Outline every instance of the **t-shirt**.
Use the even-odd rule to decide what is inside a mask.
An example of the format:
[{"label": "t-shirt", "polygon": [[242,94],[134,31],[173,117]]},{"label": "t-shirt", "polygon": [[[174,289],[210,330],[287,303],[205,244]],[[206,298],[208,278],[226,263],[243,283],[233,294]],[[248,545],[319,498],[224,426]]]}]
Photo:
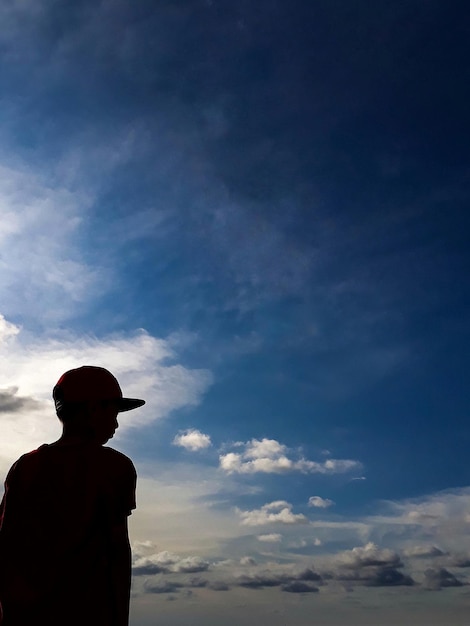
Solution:
[{"label": "t-shirt", "polygon": [[34,451],[24,455],[11,467],[5,482],[5,492],[0,508],[0,599],[4,608],[4,626],[29,626],[30,620],[26,615],[34,616],[34,624],[98,624],[105,626],[112,623],[113,604],[110,585],[110,544],[112,527],[123,522],[135,507],[136,472],[131,459],[113,449],[90,443],[71,445],[45,445]]}]

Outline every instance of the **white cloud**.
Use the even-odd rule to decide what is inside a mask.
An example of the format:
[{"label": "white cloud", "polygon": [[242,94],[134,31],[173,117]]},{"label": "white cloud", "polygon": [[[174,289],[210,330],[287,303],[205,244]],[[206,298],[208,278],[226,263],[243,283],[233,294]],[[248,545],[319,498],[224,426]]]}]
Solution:
[{"label": "white cloud", "polygon": [[330,507],[335,504],[334,503],[333,501],[329,499],[325,499],[319,496],[313,496],[309,498],[308,505],[312,507],[321,508],[325,509]]},{"label": "white cloud", "polygon": [[167,551],[163,551],[152,555],[140,557],[135,559],[133,565],[133,570],[135,575],[150,575],[163,572],[168,573],[193,573],[205,571],[209,568],[209,562],[198,556],[188,556],[184,557]]},{"label": "white cloud", "polygon": [[364,546],[355,547],[351,550],[345,551],[336,555],[335,560],[339,565],[348,568],[357,568],[375,566],[383,566],[398,567],[401,563],[398,554],[392,550],[388,549],[381,549],[371,541]]},{"label": "white cloud", "polygon": [[304,524],[309,522],[303,514],[294,514],[292,511],[292,504],[285,501],[275,501],[264,505],[259,509],[248,511],[237,510],[238,513],[242,520],[242,525],[255,526],[260,526],[273,523],[292,524]]},{"label": "white cloud", "polygon": [[361,468],[361,463],[353,460],[339,459],[328,459],[323,462],[311,461],[303,458],[297,459],[291,458],[287,455],[289,451],[287,447],[275,440],[264,438],[260,440],[254,439],[245,443],[238,443],[236,447],[244,447],[243,452],[229,452],[219,456],[220,468],[229,474],[236,473],[246,474],[263,473],[284,473],[298,471],[305,473],[336,474],[342,473]]},{"label": "white cloud", "polygon": [[52,440],[60,435],[60,426],[55,414],[51,396],[53,386],[64,371],[85,364],[96,364],[110,369],[118,379],[126,396],[144,398],[148,403],[140,409],[121,415],[117,439],[131,427],[142,426],[167,416],[174,410],[184,406],[194,406],[200,402],[202,395],[211,383],[211,374],[205,370],[190,370],[174,362],[177,358],[168,341],[154,337],[143,331],[130,335],[115,335],[98,339],[91,336],[77,337],[71,334],[55,336],[32,337],[0,316],[0,380],[4,395],[8,393],[15,401],[14,406],[29,401],[28,410],[11,412],[3,411],[0,415],[0,424],[2,431],[2,456],[9,460],[45,441]]},{"label": "white cloud", "polygon": [[261,440],[252,439],[247,445],[246,443],[245,458],[252,459],[276,458],[282,455],[286,451],[286,446],[281,444],[275,440],[265,438]]},{"label": "white cloud", "polygon": [[271,534],[266,534],[258,535],[257,537],[258,541],[269,543],[278,543],[282,541],[282,535],[278,533],[269,533]]},{"label": "white cloud", "polygon": [[203,433],[196,429],[189,429],[180,433],[173,439],[173,444],[184,448],[188,450],[195,451],[201,450],[211,446],[211,440],[209,435]]}]

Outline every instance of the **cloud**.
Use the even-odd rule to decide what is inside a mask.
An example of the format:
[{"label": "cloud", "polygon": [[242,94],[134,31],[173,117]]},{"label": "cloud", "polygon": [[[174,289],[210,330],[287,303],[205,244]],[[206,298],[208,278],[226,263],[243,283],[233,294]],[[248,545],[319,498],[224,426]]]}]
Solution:
[{"label": "cloud", "polygon": [[363,546],[354,548],[336,555],[335,560],[341,567],[355,569],[371,566],[378,566],[401,567],[402,565],[399,555],[395,552],[389,549],[379,549],[374,543],[370,542]]},{"label": "cloud", "polygon": [[309,522],[303,514],[294,514],[292,511],[292,505],[285,501],[275,501],[264,505],[259,509],[248,511],[237,510],[242,520],[242,524],[250,526],[260,526],[273,523],[292,524],[304,524]]},{"label": "cloud", "polygon": [[201,450],[211,446],[211,440],[209,435],[203,433],[196,429],[189,429],[179,433],[173,440],[173,444],[184,448],[188,450],[195,451]]},{"label": "cloud", "polygon": [[261,589],[267,587],[273,587],[278,586],[282,583],[282,579],[280,579],[274,576],[264,575],[254,575],[250,576],[246,575],[241,575],[236,580],[237,585],[242,587],[254,589]]},{"label": "cloud", "polygon": [[313,496],[309,498],[308,505],[312,507],[321,508],[325,509],[330,507],[335,504],[334,503],[333,501],[329,499],[325,499],[319,496]]},{"label": "cloud", "polygon": [[444,568],[430,568],[425,571],[423,585],[427,590],[439,590],[448,587],[460,587],[464,584],[455,577],[456,576]]},{"label": "cloud", "polygon": [[386,536],[393,539],[397,542],[403,542],[405,550],[414,545],[419,546],[435,545],[445,553],[465,554],[470,551],[470,541],[468,537],[468,523],[470,519],[470,488],[466,487],[437,492],[418,498],[408,499],[395,502],[386,501],[378,504],[380,513],[365,518],[374,534],[374,538],[380,538]]},{"label": "cloud", "polygon": [[306,568],[300,572],[295,576],[297,580],[306,581],[315,581],[319,584],[322,580],[322,576],[310,568]]},{"label": "cloud", "polygon": [[466,568],[470,567],[470,556],[460,554],[456,554],[456,555],[451,556],[449,560],[449,564],[454,567],[462,568]]},{"label": "cloud", "polygon": [[258,535],[257,537],[258,541],[272,543],[278,543],[282,541],[282,535],[278,533],[269,533],[271,534],[266,534]]},{"label": "cloud", "polygon": [[408,548],[403,551],[403,555],[407,557],[418,558],[429,558],[443,556],[447,554],[437,547],[433,545],[419,545]]},{"label": "cloud", "polygon": [[180,591],[184,586],[181,582],[171,581],[165,580],[156,582],[148,581],[144,582],[144,590],[146,593],[153,594],[176,593]]},{"label": "cloud", "polygon": [[410,576],[399,571],[403,564],[398,554],[390,549],[381,549],[370,542],[363,546],[354,548],[335,555],[334,561],[340,567],[335,576],[338,580],[347,581],[373,587],[398,586],[414,586],[414,581]]},{"label": "cloud", "polygon": [[207,571],[210,565],[208,561],[196,556],[192,556],[182,557],[167,551],[163,551],[152,555],[138,558],[133,563],[133,572],[134,576],[151,575],[162,573],[194,573]]},{"label": "cloud", "polygon": [[33,398],[27,397],[17,396],[18,388],[16,387],[10,387],[0,391],[0,413],[19,413],[30,410],[35,410],[42,407],[43,403],[39,402]]},{"label": "cloud", "polygon": [[318,591],[318,589],[309,583],[315,582],[319,585],[323,585],[323,580],[322,576],[310,568],[307,568],[299,572],[286,571],[284,570],[279,571],[266,569],[262,571],[242,575],[235,578],[235,584],[242,587],[253,589],[262,589],[272,587],[280,586],[283,591],[294,593],[308,593]]},{"label": "cloud", "polygon": [[266,473],[273,473],[277,474],[298,471],[305,473],[333,474],[344,473],[361,468],[361,463],[357,461],[344,459],[328,459],[323,462],[311,461],[303,458],[295,459],[288,456],[289,451],[287,447],[275,440],[265,438],[260,440],[254,439],[241,445],[245,449],[241,452],[230,452],[219,456],[220,468],[229,474],[238,473],[243,474]]},{"label": "cloud", "polygon": [[240,564],[243,566],[254,566],[257,564],[255,559],[253,557],[247,556],[245,556],[240,559]]},{"label": "cloud", "polygon": [[110,369],[118,378],[125,394],[131,397],[143,397],[148,402],[145,406],[122,416],[116,439],[120,438],[132,427],[139,427],[168,416],[173,410],[186,406],[196,406],[213,379],[207,370],[191,370],[179,365],[171,341],[157,338],[142,330],[132,333],[106,336],[101,338],[64,333],[34,337],[0,316],[0,379],[4,388],[2,396],[4,410],[0,414],[0,423],[3,434],[2,456],[10,460],[20,454],[60,435],[60,426],[55,414],[51,396],[53,386],[64,371],[85,364],[96,364]]},{"label": "cloud", "polygon": [[91,199],[83,192],[72,191],[50,181],[25,167],[7,167],[0,162],[0,244],[3,258],[8,260],[2,263],[2,277],[0,281],[0,300],[3,313],[11,317],[20,317],[34,326],[59,322],[75,315],[83,302],[92,300],[108,290],[110,276],[104,269],[86,262],[84,251],[78,247],[83,220],[91,204]]},{"label": "cloud", "polygon": [[403,573],[392,567],[381,567],[369,572],[367,576],[362,575],[362,579],[366,586],[380,587],[393,586],[412,586],[416,583],[410,576]]},{"label": "cloud", "polygon": [[316,587],[307,584],[301,581],[292,581],[292,582],[282,585],[281,589],[285,592],[294,593],[313,593],[319,591],[318,587]]}]

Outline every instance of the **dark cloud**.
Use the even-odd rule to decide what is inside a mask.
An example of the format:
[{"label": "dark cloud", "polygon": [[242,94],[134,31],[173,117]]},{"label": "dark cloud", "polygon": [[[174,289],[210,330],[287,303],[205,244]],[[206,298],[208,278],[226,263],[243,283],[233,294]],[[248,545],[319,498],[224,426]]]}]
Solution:
[{"label": "dark cloud", "polygon": [[369,566],[362,569],[342,571],[333,577],[339,580],[345,582],[355,583],[361,585],[373,587],[400,586],[411,586],[415,584],[414,580],[408,575],[404,574],[395,568],[391,567],[377,566]]},{"label": "dark cloud", "polygon": [[18,388],[16,387],[10,387],[0,391],[0,413],[19,413],[24,411],[35,410],[41,407],[42,403],[31,397],[23,396],[17,396]]},{"label": "dark cloud", "polygon": [[322,576],[316,572],[309,568],[307,568],[301,572],[296,576],[297,580],[302,581],[314,581],[318,582],[322,581]]},{"label": "dark cloud", "polygon": [[309,593],[318,592],[319,590],[318,588],[307,584],[301,581],[292,581],[292,582],[282,585],[281,589],[285,592],[294,593]]},{"label": "dark cloud", "polygon": [[423,584],[424,587],[429,590],[438,590],[449,587],[461,587],[464,583],[457,579],[454,574],[453,574],[444,568],[430,568],[425,571],[425,576]]},{"label": "dark cloud", "polygon": [[[236,580],[236,584],[243,587],[254,589],[261,589],[265,587],[272,587],[279,586],[288,587],[283,590],[290,591],[291,586],[295,589],[299,589],[305,586],[308,590],[312,590],[311,586],[307,585],[305,581],[315,582],[318,584],[323,584],[323,579],[321,575],[315,572],[311,568],[307,568],[298,573],[274,572],[266,572],[259,574],[239,576]],[[302,591],[296,591],[300,593]]]},{"label": "dark cloud", "polygon": [[252,589],[261,589],[265,587],[271,587],[280,586],[284,580],[284,576],[278,577],[266,575],[256,575],[252,576],[244,575],[237,578],[236,581],[239,586]]},{"label": "dark cloud", "polygon": [[164,573],[168,571],[168,569],[157,564],[153,563],[148,563],[148,564],[137,566],[132,567],[132,574],[135,576],[153,575],[161,573]]},{"label": "dark cloud", "polygon": [[408,575],[406,575],[394,568],[388,567],[380,567],[366,581],[366,586],[375,586],[379,587],[386,586],[412,586],[414,583],[413,579]]}]

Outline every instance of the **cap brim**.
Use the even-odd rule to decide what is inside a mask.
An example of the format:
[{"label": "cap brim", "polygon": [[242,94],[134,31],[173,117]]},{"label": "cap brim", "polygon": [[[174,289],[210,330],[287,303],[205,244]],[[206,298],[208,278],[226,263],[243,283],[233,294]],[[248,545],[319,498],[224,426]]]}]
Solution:
[{"label": "cap brim", "polygon": [[145,404],[145,400],[140,399],[128,398],[121,398],[120,403],[119,412],[123,412],[131,410],[142,406]]}]

